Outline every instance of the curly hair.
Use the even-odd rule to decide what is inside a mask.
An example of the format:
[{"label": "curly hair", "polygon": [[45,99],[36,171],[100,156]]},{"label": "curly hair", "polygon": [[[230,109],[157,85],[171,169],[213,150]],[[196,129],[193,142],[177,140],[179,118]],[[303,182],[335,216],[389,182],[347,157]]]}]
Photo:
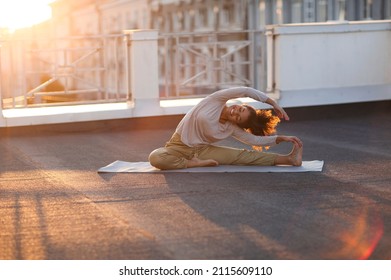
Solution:
[{"label": "curly hair", "polygon": [[[237,125],[247,131],[255,135],[260,136],[267,136],[276,133],[276,127],[280,121],[279,117],[272,114],[272,110],[255,109],[248,105],[243,105],[249,109],[250,115],[247,121]],[[262,151],[262,146],[253,146],[253,149],[256,150]],[[267,149],[270,147],[264,147]]]}]

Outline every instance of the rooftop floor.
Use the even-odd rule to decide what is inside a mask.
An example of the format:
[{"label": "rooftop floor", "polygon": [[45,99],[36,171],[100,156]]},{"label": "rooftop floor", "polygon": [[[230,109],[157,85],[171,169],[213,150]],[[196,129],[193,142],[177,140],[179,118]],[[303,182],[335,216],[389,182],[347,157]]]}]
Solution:
[{"label": "rooftop floor", "polygon": [[[10,128],[0,128],[0,160],[0,259],[361,259],[391,259],[391,101],[383,102],[287,109],[292,121],[280,123],[279,134],[296,135],[304,141],[304,160],[325,160],[323,172],[305,173],[238,173],[98,174],[95,170],[116,160],[133,161],[146,161],[150,151],[163,145],[169,138],[182,116],[142,118],[81,123]],[[284,143],[270,150],[276,152],[289,152],[290,146]],[[223,144],[242,146],[232,139]]]}]

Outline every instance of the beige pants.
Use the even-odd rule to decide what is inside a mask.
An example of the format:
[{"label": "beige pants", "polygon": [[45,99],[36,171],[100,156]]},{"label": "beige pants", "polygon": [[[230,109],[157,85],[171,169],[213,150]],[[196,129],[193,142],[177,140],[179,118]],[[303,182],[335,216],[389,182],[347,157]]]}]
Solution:
[{"label": "beige pants", "polygon": [[151,152],[149,156],[149,160],[152,166],[164,170],[186,168],[187,164],[187,161],[195,157],[203,160],[208,159],[216,160],[221,165],[251,165],[270,166],[274,165],[277,154],[260,152],[258,151],[219,146],[207,145],[203,145],[194,147],[190,147],[184,144],[180,139],[180,134],[175,133],[163,148],[159,148]]}]

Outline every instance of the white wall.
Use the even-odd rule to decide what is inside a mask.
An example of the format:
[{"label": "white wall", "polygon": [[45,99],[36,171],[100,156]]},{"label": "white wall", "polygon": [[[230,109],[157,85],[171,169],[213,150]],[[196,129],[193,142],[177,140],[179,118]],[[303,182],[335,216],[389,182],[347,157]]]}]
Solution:
[{"label": "white wall", "polygon": [[380,22],[369,22],[287,25],[269,27],[269,32],[273,32],[273,61],[268,60],[268,66],[274,82],[274,92],[280,96],[280,103],[286,106],[299,106],[368,101],[391,99],[391,21],[384,21]]}]

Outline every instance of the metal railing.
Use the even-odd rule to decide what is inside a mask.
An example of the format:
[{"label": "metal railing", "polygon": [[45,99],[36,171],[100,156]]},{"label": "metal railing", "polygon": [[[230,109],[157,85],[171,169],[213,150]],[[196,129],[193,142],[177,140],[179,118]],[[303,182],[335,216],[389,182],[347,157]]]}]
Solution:
[{"label": "metal railing", "polygon": [[110,102],[116,102],[130,99],[129,61],[128,42],[124,34],[58,38],[52,40],[44,39],[5,40],[1,42],[0,52],[0,91],[3,109],[12,108],[57,105],[63,105]]},{"label": "metal railing", "polygon": [[[126,101],[131,99],[131,82],[129,61],[131,41],[123,34],[59,38],[52,40],[9,40],[1,42],[0,55],[0,92],[3,109],[56,105],[66,105]],[[204,32],[161,34],[158,40],[159,98],[166,99],[201,97],[209,94],[218,89],[231,86],[250,86],[265,90],[258,85],[265,85],[265,36],[262,30],[244,30],[240,31]]]},{"label": "metal railing", "polygon": [[204,96],[220,88],[236,85],[250,86],[257,87],[260,79],[259,73],[262,72],[263,40],[263,31],[259,30],[244,30],[240,31],[179,33],[161,34],[159,40],[159,60],[160,98],[187,98],[197,96]]}]

